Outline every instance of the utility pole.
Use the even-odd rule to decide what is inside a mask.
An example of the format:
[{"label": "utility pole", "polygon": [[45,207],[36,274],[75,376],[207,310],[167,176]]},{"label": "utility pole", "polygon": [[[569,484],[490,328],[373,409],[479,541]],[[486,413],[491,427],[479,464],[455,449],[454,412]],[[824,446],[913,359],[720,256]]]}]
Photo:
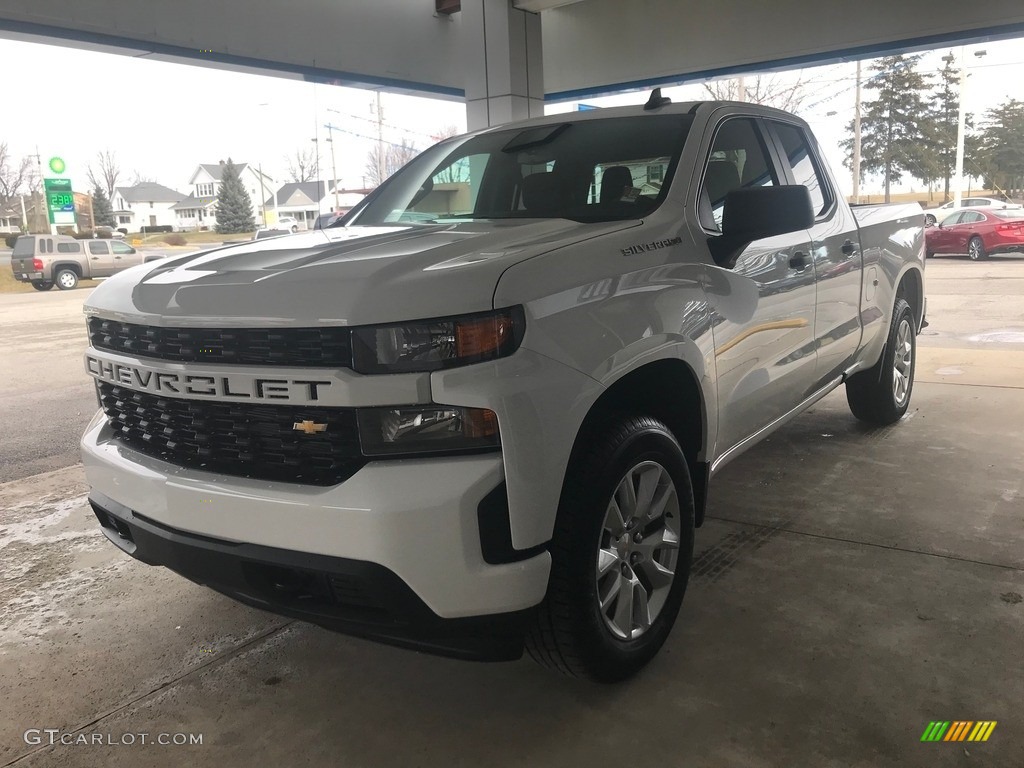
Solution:
[{"label": "utility pole", "polygon": [[[965,48],[961,47],[961,62],[959,100],[957,140],[955,166],[953,179],[954,205],[955,209],[961,207],[962,199],[966,121],[966,99],[968,74]],[[979,60],[987,54],[986,50],[976,50],[973,55]]]},{"label": "utility pole", "polygon": [[737,78],[738,86],[738,90],[737,101],[742,102],[746,102],[745,77],[742,75]]},{"label": "utility pole", "polygon": [[329,135],[326,141],[330,143],[332,170],[332,182],[334,189],[334,197],[335,203],[333,212],[337,212],[339,208],[339,196],[335,156],[335,150],[333,138],[333,126],[328,124]]},{"label": "utility pole", "polygon": [[856,83],[853,156],[852,161],[852,195],[854,204],[861,202],[859,192],[861,168],[861,62],[859,59],[856,64]]},{"label": "utility pole", "polygon": [[383,113],[381,101],[381,94],[378,90],[376,93],[376,116],[378,144],[377,149],[378,184],[383,183],[386,176],[386,166],[384,154],[383,127]]},{"label": "utility pole", "polygon": [[262,224],[265,229],[267,227],[266,208],[266,199],[264,178],[261,161],[258,165],[258,171],[260,176],[261,198],[261,210]]}]

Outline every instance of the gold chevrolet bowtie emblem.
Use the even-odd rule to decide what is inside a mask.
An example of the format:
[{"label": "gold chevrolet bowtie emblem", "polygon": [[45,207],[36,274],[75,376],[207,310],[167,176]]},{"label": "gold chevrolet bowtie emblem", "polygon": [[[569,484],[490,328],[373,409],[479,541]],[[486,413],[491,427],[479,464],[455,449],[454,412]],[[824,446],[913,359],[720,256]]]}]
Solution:
[{"label": "gold chevrolet bowtie emblem", "polygon": [[309,420],[293,423],[293,430],[303,432],[308,435],[321,432],[325,432],[327,429],[327,424],[319,423]]}]

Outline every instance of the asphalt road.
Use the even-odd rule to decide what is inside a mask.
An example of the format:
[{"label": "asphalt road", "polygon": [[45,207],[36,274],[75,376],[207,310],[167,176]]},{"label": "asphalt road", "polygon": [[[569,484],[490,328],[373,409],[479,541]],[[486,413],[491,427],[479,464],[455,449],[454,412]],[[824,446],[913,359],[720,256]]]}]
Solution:
[{"label": "asphalt road", "polygon": [[72,465],[78,462],[77,442],[86,424],[97,408],[95,390],[83,367],[82,355],[87,345],[82,304],[92,289],[0,295],[0,367],[3,371],[0,381],[0,483]]}]

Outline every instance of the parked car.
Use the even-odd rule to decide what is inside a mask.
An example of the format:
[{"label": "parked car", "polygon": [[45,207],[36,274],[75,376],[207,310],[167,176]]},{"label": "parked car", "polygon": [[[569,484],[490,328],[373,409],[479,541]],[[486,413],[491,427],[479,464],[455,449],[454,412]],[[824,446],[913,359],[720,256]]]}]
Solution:
[{"label": "parked car", "polygon": [[286,217],[279,217],[276,225],[274,229],[288,230],[293,233],[298,232],[300,228],[299,222],[293,217]]},{"label": "parked car", "polygon": [[15,243],[11,258],[11,265],[15,278],[22,282],[29,282],[36,290],[45,291],[52,289],[55,285],[62,290],[74,289],[80,280],[107,277],[130,267],[164,257],[154,254],[147,256],[120,240],[94,239],[79,240],[65,235],[21,235]]},{"label": "parked car", "polygon": [[126,235],[121,231],[110,226],[100,225],[93,229],[93,237],[106,238],[123,239]]},{"label": "parked car", "polygon": [[[849,207],[804,120],[749,102],[668,103],[655,94],[647,105],[549,116],[457,137],[426,150],[350,213],[345,226],[291,236],[289,246],[253,242],[115,277],[86,300],[90,344],[85,361],[102,405],[81,440],[83,463],[98,524],[109,541],[145,564],[163,565],[250,605],[384,642],[465,658],[499,660],[529,655],[549,668],[606,682],[627,678],[651,660],[670,634],[684,597],[711,477],[732,459],[842,385],[854,417],[876,425],[895,425],[909,409],[917,338],[925,314],[923,213],[917,204]],[[431,178],[460,178],[461,194],[430,195]],[[850,465],[845,479],[853,485],[873,482],[867,466]],[[795,470],[794,482],[819,482]]]},{"label": "parked car", "polygon": [[345,214],[332,212],[330,213],[322,214],[318,215],[314,221],[312,229],[317,230],[323,229],[331,226],[340,218]]},{"label": "parked car", "polygon": [[928,257],[938,254],[966,254],[973,260],[977,261],[999,253],[1024,252],[1024,208],[991,210],[977,209],[959,211],[943,219],[937,227],[931,227],[926,230],[926,248]]},{"label": "parked car", "polygon": [[925,210],[925,226],[934,226],[937,221],[943,220],[952,213],[968,208],[999,209],[1022,209],[1023,205],[1007,200],[983,197],[962,198],[960,207],[955,207],[955,201],[950,201],[940,206]]}]

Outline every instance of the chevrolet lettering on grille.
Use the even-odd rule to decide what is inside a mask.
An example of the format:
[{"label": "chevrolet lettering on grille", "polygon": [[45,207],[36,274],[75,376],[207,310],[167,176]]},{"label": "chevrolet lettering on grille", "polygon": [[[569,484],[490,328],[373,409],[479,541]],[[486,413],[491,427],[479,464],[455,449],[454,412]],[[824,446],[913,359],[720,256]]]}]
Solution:
[{"label": "chevrolet lettering on grille", "polygon": [[86,368],[89,374],[98,380],[160,395],[196,398],[232,398],[257,401],[296,402],[312,402],[320,400],[324,389],[333,383],[328,380],[310,379],[266,378],[213,374],[205,375],[158,371],[106,360],[86,354]]}]

